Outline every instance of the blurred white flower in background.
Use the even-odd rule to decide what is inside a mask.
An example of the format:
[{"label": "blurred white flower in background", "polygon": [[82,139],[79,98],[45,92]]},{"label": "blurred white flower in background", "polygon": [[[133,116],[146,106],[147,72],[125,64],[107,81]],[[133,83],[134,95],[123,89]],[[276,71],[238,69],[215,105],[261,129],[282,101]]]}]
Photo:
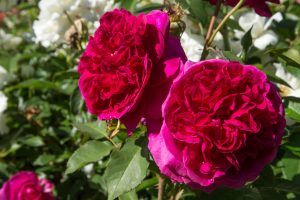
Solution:
[{"label": "blurred white flower in background", "polygon": [[198,24],[189,19],[185,16],[183,19],[184,22],[186,26],[186,28],[181,37],[181,44],[183,48],[188,59],[188,60],[196,62],[200,60],[201,56],[204,46],[204,39],[200,34],[200,32]]},{"label": "blurred white flower in background", "polygon": [[282,96],[291,96],[300,98],[300,79],[294,74],[287,72],[284,68],[281,63],[274,63],[274,67],[276,68],[276,72],[275,75],[283,80],[288,83],[291,87],[291,88],[288,87],[283,85],[279,85],[279,86]]},{"label": "blurred white flower in background", "polygon": [[2,29],[0,29],[0,48],[4,50],[11,50],[16,49],[18,45],[22,42],[22,38],[20,37],[15,36],[11,34],[7,33]]},{"label": "blurred white flower in background", "polygon": [[184,50],[188,59],[188,60],[193,61],[195,62],[200,60],[204,45],[203,46],[204,42],[203,39],[200,35],[191,33],[190,30],[187,30],[182,34],[181,39],[181,43]]},{"label": "blurred white flower in background", "polygon": [[69,29],[73,21],[80,18],[92,23],[99,20],[99,17],[105,12],[113,8],[113,0],[40,0],[39,5],[40,13],[37,20],[33,23],[33,29],[36,36],[36,41],[41,43],[44,47],[49,47],[52,43],[63,42],[65,32]]},{"label": "blurred white flower in background", "polygon": [[82,169],[82,171],[86,174],[87,178],[91,178],[91,177],[94,172],[94,165],[95,164],[91,163],[87,165],[85,165]]},{"label": "blurred white flower in background", "polygon": [[253,45],[257,48],[261,50],[265,49],[268,45],[273,45],[277,43],[278,41],[278,37],[272,30],[268,30],[270,27],[273,21],[280,22],[283,18],[281,13],[277,13],[274,15],[269,19],[265,17],[262,17],[257,14],[253,12],[243,14],[238,21],[240,26],[244,31],[235,30],[235,36],[239,39],[241,39],[247,31],[248,31],[252,28],[251,34],[253,39]]},{"label": "blurred white flower in background", "polygon": [[0,89],[4,87],[3,86],[7,84],[7,83],[13,79],[13,76],[9,74],[8,74],[6,69],[0,65]]},{"label": "blurred white flower in background", "polygon": [[0,91],[0,134],[4,134],[8,132],[9,129],[8,128],[6,124],[6,118],[4,113],[3,113],[7,108],[7,98],[4,94],[4,93]]}]

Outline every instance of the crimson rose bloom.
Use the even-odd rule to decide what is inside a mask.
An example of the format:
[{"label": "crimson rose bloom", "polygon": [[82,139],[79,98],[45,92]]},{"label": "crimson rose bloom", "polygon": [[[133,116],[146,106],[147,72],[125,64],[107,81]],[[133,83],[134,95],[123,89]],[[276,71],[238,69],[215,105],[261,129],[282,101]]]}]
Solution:
[{"label": "crimson rose bloom", "polygon": [[[267,4],[267,2],[275,3],[276,4],[280,4],[280,0],[246,0],[245,5],[246,6],[247,6],[254,9],[256,13],[262,16],[269,17],[271,17],[272,14]],[[222,0],[225,4],[233,7],[236,5],[237,5],[240,0]],[[211,0],[209,1],[213,4],[216,4],[218,0]]]},{"label": "crimson rose bloom", "polygon": [[162,173],[169,177],[174,181],[187,184],[192,187],[210,191],[216,187],[222,185],[234,188],[243,186],[246,182],[254,180],[266,165],[274,159],[281,141],[285,125],[284,110],[281,99],[274,85],[268,81],[265,74],[252,66],[242,65],[237,62],[230,62],[222,60],[209,60],[197,63],[187,62],[183,73],[175,80],[168,96],[163,105],[163,112],[164,120],[162,125],[154,121],[148,124],[149,138],[149,148]]},{"label": "crimson rose bloom", "polygon": [[6,182],[5,182],[0,191],[0,199],[3,200],[54,200],[54,198],[52,194],[53,188],[53,187],[52,183],[51,183],[45,179],[41,179],[39,180],[35,173],[28,171],[21,171],[23,172],[19,172],[12,177]]},{"label": "crimson rose bloom", "polygon": [[[99,119],[105,120],[114,118],[121,119],[130,130],[134,129],[136,125],[142,117],[149,118],[161,118],[161,105],[167,95],[170,86],[173,80],[179,72],[180,66],[186,59],[184,52],[180,44],[179,39],[169,36],[169,18],[166,13],[159,11],[153,11],[146,15],[142,14],[135,16],[123,9],[120,10],[116,9],[114,11],[105,13],[100,19],[100,26],[96,31],[93,37],[90,37],[87,48],[80,60],[78,71],[81,76],[79,82],[80,89],[90,113],[97,115]],[[154,92],[157,87],[161,89],[160,93]],[[151,95],[151,100],[145,97]]]}]

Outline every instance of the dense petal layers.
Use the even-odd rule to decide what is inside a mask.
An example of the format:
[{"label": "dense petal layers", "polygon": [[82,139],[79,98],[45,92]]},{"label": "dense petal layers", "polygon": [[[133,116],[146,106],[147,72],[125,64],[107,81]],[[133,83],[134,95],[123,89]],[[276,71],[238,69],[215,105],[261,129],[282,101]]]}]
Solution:
[{"label": "dense petal layers", "polygon": [[265,74],[251,66],[244,66],[237,62],[231,62],[220,60],[208,60],[197,63],[187,62],[183,73],[177,77],[171,88],[167,98],[163,105],[163,123],[152,121],[148,122],[149,138],[149,148],[155,161],[162,172],[174,181],[185,183],[193,187],[209,191],[220,185],[231,187],[241,187],[248,181],[254,180],[266,164],[273,160],[276,155],[277,149],[280,144],[285,123],[282,101],[274,85],[267,80]]},{"label": "dense petal layers", "polygon": [[[144,105],[145,103],[144,97],[149,89],[156,86],[169,88],[172,81],[179,72],[181,65],[186,59],[178,39],[169,36],[169,18],[166,13],[159,11],[153,11],[146,15],[142,14],[135,16],[123,9],[120,10],[116,9],[114,11],[105,13],[100,20],[100,26],[89,40],[87,48],[81,58],[78,69],[80,75],[79,86],[89,111],[93,114],[97,115],[99,119],[110,119],[114,118],[121,119],[129,129],[134,129],[136,125],[142,117],[147,117]],[[154,110],[160,110],[163,99],[151,104],[155,106]],[[153,118],[161,118],[161,112],[155,111]],[[168,91],[163,95],[166,97]]]},{"label": "dense petal layers", "polygon": [[52,193],[53,189],[53,185],[48,180],[44,179],[39,180],[35,173],[28,171],[21,171],[16,174],[12,177],[6,182],[5,182],[0,191],[0,199],[3,200],[54,200],[53,194]]}]

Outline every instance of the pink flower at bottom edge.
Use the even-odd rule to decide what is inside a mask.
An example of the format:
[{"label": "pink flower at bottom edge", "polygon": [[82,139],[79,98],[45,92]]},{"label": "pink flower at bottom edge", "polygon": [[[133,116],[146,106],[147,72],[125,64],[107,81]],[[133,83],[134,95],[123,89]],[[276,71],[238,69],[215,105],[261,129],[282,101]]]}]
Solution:
[{"label": "pink flower at bottom edge", "polygon": [[3,200],[54,200],[53,193],[52,195],[53,189],[53,184],[47,180],[43,179],[39,180],[37,176],[34,172],[28,171],[21,171],[16,174],[9,179],[9,180],[5,182],[0,190],[0,199]]}]

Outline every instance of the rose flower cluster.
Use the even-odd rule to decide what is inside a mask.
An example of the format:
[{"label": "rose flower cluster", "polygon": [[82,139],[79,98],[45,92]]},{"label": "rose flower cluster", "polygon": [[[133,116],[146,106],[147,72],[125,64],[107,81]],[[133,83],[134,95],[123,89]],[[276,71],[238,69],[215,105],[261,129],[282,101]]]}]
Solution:
[{"label": "rose flower cluster", "polygon": [[[242,187],[246,182],[254,180],[266,165],[274,159],[281,141],[285,125],[284,110],[281,99],[274,85],[268,81],[266,75],[255,67],[238,63],[215,59],[193,63],[187,60],[178,38],[174,37],[169,34],[170,21],[168,15],[161,11],[153,11],[148,14],[133,15],[127,11],[117,9],[104,14],[100,20],[100,26],[89,40],[88,45],[80,60],[78,70],[80,74],[79,87],[89,112],[98,116],[100,120],[120,119],[126,126],[130,135],[142,119],[145,123],[148,130],[149,148],[153,158],[162,173],[167,176],[173,181],[183,183],[195,188],[210,191],[219,186],[225,186],[233,188]],[[259,14],[267,15],[268,10],[264,9],[260,10],[255,8]],[[245,5],[252,7],[252,1],[247,0]],[[226,1],[230,5],[234,5],[237,1]],[[263,0],[261,5],[266,5]]]}]

